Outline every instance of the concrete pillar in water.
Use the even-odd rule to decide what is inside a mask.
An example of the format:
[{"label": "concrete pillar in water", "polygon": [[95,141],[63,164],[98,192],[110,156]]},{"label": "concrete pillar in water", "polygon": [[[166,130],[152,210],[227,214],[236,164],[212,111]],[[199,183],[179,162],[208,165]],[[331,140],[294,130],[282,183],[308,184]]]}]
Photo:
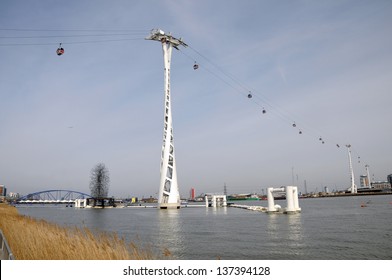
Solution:
[{"label": "concrete pillar in water", "polygon": [[287,207],[286,211],[287,213],[291,213],[295,212],[294,200],[293,191],[293,186],[286,186],[286,197]]},{"label": "concrete pillar in water", "polygon": [[293,195],[295,212],[296,210],[297,212],[301,210],[300,206],[299,208],[298,192],[298,187],[293,187]]},{"label": "concrete pillar in water", "polygon": [[272,192],[273,194],[273,188],[268,188],[267,191],[268,208],[268,212],[275,212],[276,210],[274,202],[274,198]]}]

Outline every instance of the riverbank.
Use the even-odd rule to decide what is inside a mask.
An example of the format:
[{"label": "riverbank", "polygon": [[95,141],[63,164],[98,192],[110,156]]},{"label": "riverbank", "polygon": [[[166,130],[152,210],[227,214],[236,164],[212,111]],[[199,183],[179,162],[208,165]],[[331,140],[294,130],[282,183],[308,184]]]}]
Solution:
[{"label": "riverbank", "polygon": [[[131,260],[141,260],[156,259],[159,257],[149,248],[140,248],[134,243],[127,242],[116,234],[106,233],[93,234],[89,229],[76,227],[62,227],[55,224],[25,216],[19,214],[17,208],[4,204],[0,204],[0,228],[3,232],[11,249],[15,259],[20,260]],[[170,252],[166,252],[167,257]]]},{"label": "riverbank", "polygon": [[298,198],[316,198],[335,197],[346,197],[355,196],[359,197],[364,196],[373,196],[388,195],[392,195],[392,193],[391,191],[387,191],[383,192],[379,191],[381,192],[369,192],[349,193],[343,192],[327,193],[323,193],[323,192],[315,194],[303,195]]}]

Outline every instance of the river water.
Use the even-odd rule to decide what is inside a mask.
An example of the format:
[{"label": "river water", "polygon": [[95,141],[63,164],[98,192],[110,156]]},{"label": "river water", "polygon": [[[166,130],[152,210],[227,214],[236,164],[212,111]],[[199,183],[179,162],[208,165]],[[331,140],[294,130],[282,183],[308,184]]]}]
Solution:
[{"label": "river water", "polygon": [[[42,219],[62,225],[87,227],[95,231],[115,232],[129,240],[156,248],[162,252],[166,247],[175,259],[229,259],[247,259],[251,260],[272,259],[285,260],[296,259],[300,260],[381,259],[392,259],[392,195],[373,196],[300,199],[301,213],[292,215],[278,214],[269,214],[230,207],[222,208],[189,207],[178,210],[159,210],[155,208],[78,209],[74,208],[47,206],[36,207],[18,206],[19,213]],[[242,204],[267,206],[267,201],[243,201]],[[275,201],[279,204],[285,206],[285,201]],[[366,203],[366,207],[361,207],[361,203]]]}]

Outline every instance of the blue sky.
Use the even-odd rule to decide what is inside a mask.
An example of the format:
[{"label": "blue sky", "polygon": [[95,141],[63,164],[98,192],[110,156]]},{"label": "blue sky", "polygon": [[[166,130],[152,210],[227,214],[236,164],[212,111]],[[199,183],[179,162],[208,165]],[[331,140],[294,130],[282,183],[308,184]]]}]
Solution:
[{"label": "blue sky", "polygon": [[[89,192],[90,170],[101,161],[109,168],[111,182],[109,194],[116,196],[155,196],[158,191],[160,158],[163,127],[163,62],[161,46],[158,42],[144,40],[152,28],[159,28],[183,39],[190,47],[173,52],[171,84],[174,136],[180,192],[185,198],[192,186],[198,192],[222,192],[225,182],[230,193],[261,192],[261,188],[293,184],[297,184],[302,191],[305,179],[309,191],[320,191],[324,185],[332,189],[343,189],[350,186],[346,144],[352,144],[356,184],[368,163],[375,180],[386,180],[387,175],[392,173],[391,143],[392,33],[392,3],[387,1],[157,1],[4,1],[0,2],[0,98],[1,102],[0,127],[0,184],[5,184],[8,190],[24,194],[47,189],[67,189]],[[55,52],[61,41],[66,53],[59,58]],[[196,72],[192,67],[195,60],[201,66]],[[253,99],[246,98],[248,91],[252,91]],[[265,107],[267,114],[260,113]]]}]

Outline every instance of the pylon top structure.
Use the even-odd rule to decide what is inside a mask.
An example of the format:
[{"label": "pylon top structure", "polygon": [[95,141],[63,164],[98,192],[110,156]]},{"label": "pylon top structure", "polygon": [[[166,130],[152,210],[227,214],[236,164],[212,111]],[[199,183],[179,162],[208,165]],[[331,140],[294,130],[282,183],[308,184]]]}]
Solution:
[{"label": "pylon top structure", "polygon": [[177,177],[175,155],[174,150],[173,131],[171,107],[170,86],[170,67],[172,48],[178,49],[179,46],[187,47],[187,44],[184,43],[181,38],[177,39],[170,34],[166,34],[161,29],[153,29],[150,35],[145,39],[158,41],[162,43],[163,54],[164,58],[164,125],[163,140],[161,158],[160,181],[160,185],[158,197],[158,207],[161,209],[176,208],[180,208],[180,198]]},{"label": "pylon top structure", "polygon": [[182,41],[182,38],[176,39],[178,38],[173,37],[169,32],[169,34],[165,34],[165,32],[159,29],[153,29],[152,31],[151,29],[151,34],[145,39],[150,40],[152,40],[159,41],[163,43],[167,43],[178,50],[179,49],[178,46],[182,46],[187,47],[188,45]]}]

